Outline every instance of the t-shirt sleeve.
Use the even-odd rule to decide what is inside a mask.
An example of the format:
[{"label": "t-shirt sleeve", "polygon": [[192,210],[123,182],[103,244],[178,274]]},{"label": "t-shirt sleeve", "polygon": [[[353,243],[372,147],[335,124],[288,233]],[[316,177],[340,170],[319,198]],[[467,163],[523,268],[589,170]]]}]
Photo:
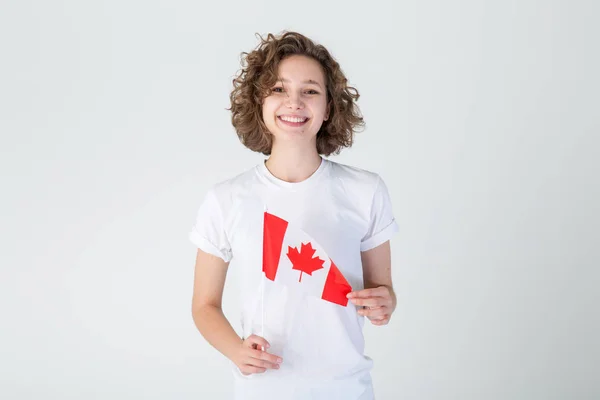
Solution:
[{"label": "t-shirt sleeve", "polygon": [[226,234],[224,216],[217,198],[212,188],[206,195],[197,212],[195,222],[189,234],[189,240],[200,249],[207,253],[214,255],[228,262],[232,259],[232,253],[230,244]]},{"label": "t-shirt sleeve", "polygon": [[369,227],[367,232],[361,241],[361,251],[366,251],[376,247],[388,241],[393,235],[399,231],[398,225],[394,217],[392,207],[391,201],[387,187],[384,181],[378,175],[377,183],[371,206]]}]

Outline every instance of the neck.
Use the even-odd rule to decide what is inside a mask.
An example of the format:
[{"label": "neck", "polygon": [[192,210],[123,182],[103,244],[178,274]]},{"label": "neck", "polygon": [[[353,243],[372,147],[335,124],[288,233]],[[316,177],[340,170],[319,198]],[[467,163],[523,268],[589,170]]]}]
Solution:
[{"label": "neck", "polygon": [[300,182],[310,177],[319,167],[321,163],[321,158],[315,147],[305,148],[281,148],[274,145],[270,156],[266,162],[266,166],[273,175],[279,179],[292,183]]}]

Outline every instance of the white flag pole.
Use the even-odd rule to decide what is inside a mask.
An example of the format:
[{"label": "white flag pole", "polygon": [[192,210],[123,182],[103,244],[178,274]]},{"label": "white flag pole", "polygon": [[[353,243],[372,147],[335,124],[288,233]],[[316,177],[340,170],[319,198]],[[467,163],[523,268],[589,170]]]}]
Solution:
[{"label": "white flag pole", "polygon": [[[261,273],[261,280],[260,284],[261,300],[261,336],[264,340],[264,290],[265,274],[264,269]],[[267,205],[265,204],[264,203],[263,224],[263,250],[262,254],[263,258],[263,267],[264,265],[264,231],[265,227],[264,220],[264,215],[267,211]],[[262,351],[266,351],[265,350],[264,346],[262,346],[261,345]]]},{"label": "white flag pole", "polygon": [[[261,326],[261,337],[264,338],[264,276],[264,272],[261,276]],[[265,351],[264,346],[262,346],[262,350]]]}]

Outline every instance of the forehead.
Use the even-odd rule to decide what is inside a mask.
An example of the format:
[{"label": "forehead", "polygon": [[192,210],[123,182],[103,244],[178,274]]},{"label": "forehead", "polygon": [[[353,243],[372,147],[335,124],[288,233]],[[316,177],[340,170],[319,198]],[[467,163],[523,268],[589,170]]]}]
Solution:
[{"label": "forehead", "polygon": [[302,82],[304,81],[313,80],[323,84],[325,81],[324,71],[319,62],[310,57],[299,55],[294,55],[286,58],[280,62],[278,69],[278,74],[280,79],[286,79],[292,81]]}]

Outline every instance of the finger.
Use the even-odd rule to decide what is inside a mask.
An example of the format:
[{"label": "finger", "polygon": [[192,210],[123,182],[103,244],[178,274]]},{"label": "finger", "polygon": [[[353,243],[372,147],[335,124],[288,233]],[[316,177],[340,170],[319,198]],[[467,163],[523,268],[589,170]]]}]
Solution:
[{"label": "finger", "polygon": [[383,314],[385,315],[378,316],[374,316],[368,317],[371,321],[381,321],[386,319],[390,316],[387,314]]},{"label": "finger", "polygon": [[378,320],[371,320],[371,323],[374,325],[379,325],[377,326],[384,325],[388,324],[390,319],[388,318],[384,318],[386,319]]},{"label": "finger", "polygon": [[250,358],[247,364],[257,367],[265,368],[270,369],[278,369],[279,367],[279,363],[273,363],[266,360],[255,358]]},{"label": "finger", "polygon": [[358,306],[362,306],[377,307],[381,306],[386,305],[387,302],[385,298],[381,297],[373,297],[369,298],[355,298],[351,299],[352,303]]},{"label": "finger", "polygon": [[282,358],[279,356],[268,353],[266,351],[254,350],[250,353],[250,357],[256,359],[263,360],[269,362],[273,364],[279,364],[283,362]]},{"label": "finger", "polygon": [[379,308],[369,309],[360,309],[357,311],[360,315],[365,316],[370,318],[373,317],[379,317],[384,315],[388,312],[386,307],[377,307]]},{"label": "finger", "polygon": [[254,366],[246,364],[240,369],[244,375],[249,375],[255,373],[263,373],[267,370],[265,368],[259,367]]},{"label": "finger", "polygon": [[388,292],[386,287],[384,286],[379,286],[381,287],[374,288],[364,289],[348,293],[347,297],[350,298],[361,298],[376,297],[380,297],[385,296],[387,292]]},{"label": "finger", "polygon": [[247,345],[247,347],[259,348],[263,347],[262,348],[266,349],[270,347],[270,345],[267,340],[259,336],[252,334],[243,342]]},{"label": "finger", "polygon": [[278,368],[279,364],[283,361],[281,357],[273,355],[263,351],[257,351],[255,350],[250,353],[248,360],[249,364],[266,368]]}]

